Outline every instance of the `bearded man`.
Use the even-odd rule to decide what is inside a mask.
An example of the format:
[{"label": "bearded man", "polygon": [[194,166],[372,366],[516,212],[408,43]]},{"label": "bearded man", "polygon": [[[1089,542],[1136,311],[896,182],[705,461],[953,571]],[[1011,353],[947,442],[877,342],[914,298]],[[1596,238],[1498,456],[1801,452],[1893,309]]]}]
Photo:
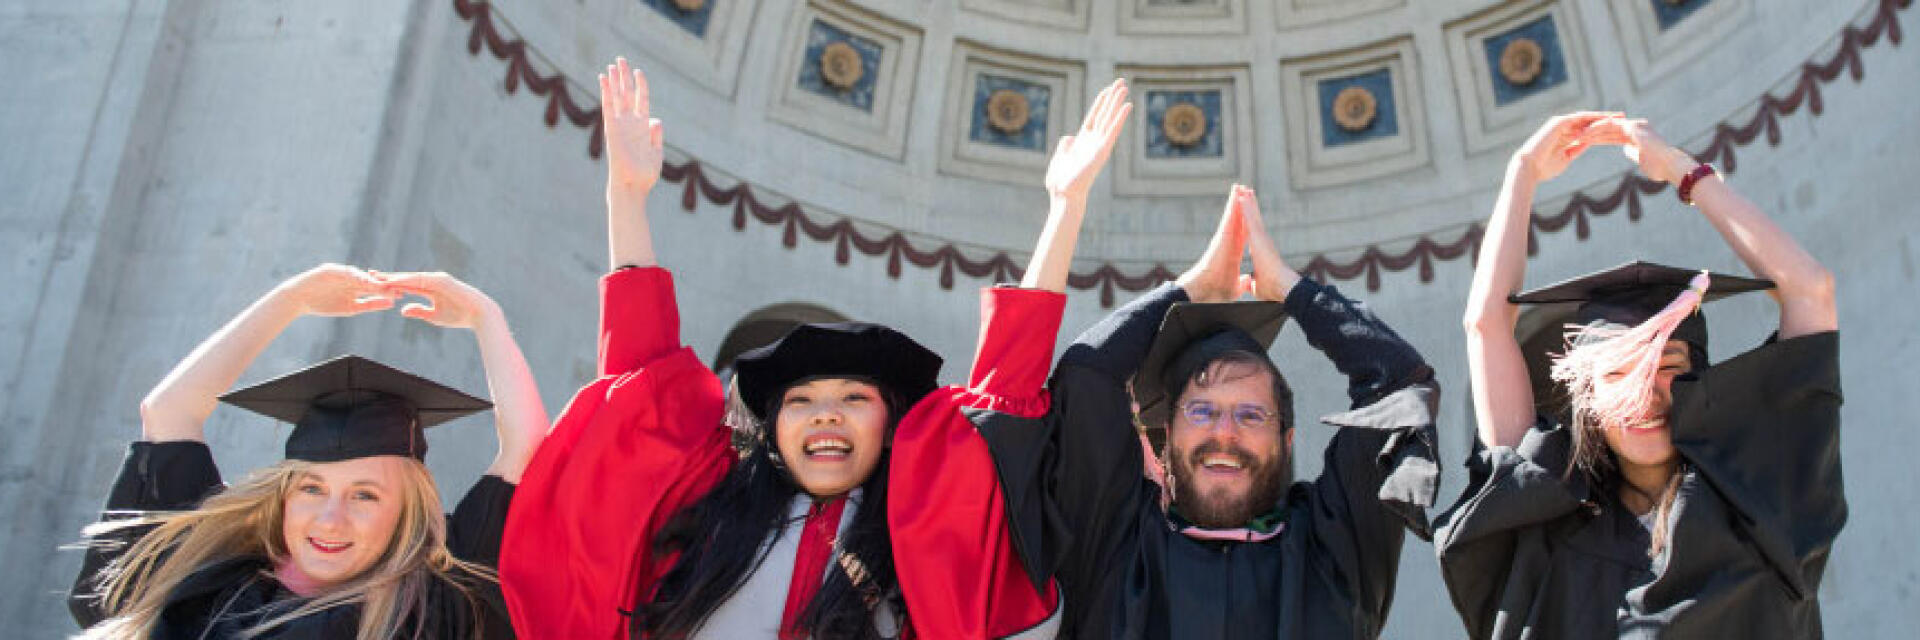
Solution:
[{"label": "bearded man", "polygon": [[[1421,355],[1362,305],[1287,268],[1267,234],[1251,189],[1235,186],[1212,244],[1188,273],[1119,309],[1083,333],[1063,355],[1051,380],[1052,409],[1042,421],[982,425],[1001,477],[1018,546],[1032,577],[1056,576],[1066,604],[1061,638],[1375,638],[1381,633],[1391,601],[1405,532],[1428,538],[1427,509],[1439,484],[1433,419],[1439,391]],[[1288,317],[1348,381],[1350,411],[1322,419],[1336,429],[1317,479],[1292,482],[1293,393],[1266,350]],[[1138,422],[1165,431],[1162,473],[1146,462],[1130,400],[1139,404]],[[1243,252],[1252,251],[1252,278],[1239,273]],[[1249,292],[1257,300],[1235,302]]]}]

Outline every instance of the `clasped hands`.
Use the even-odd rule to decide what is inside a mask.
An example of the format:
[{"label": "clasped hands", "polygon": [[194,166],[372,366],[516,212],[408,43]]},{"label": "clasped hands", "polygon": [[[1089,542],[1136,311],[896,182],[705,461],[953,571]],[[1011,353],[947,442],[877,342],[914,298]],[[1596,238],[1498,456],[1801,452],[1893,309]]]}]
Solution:
[{"label": "clasped hands", "polygon": [[275,289],[272,296],[305,316],[341,317],[391,309],[405,296],[419,297],[425,301],[408,303],[400,308],[401,315],[443,327],[477,329],[500,319],[503,313],[494,301],[475,288],[443,272],[411,272],[389,273],[362,269],[348,265],[326,263],[290,278]]}]

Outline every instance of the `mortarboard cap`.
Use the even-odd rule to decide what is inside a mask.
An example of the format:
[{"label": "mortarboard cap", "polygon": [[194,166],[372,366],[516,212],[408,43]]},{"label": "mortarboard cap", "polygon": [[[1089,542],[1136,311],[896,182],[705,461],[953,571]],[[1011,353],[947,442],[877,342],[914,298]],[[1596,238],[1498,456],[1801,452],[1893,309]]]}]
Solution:
[{"label": "mortarboard cap", "polygon": [[[1580,303],[1571,320],[1575,324],[1589,326],[1600,324],[1624,327],[1636,326],[1656,314],[1678,297],[1698,271],[1685,269],[1643,261],[1636,261],[1511,296],[1509,302],[1524,304],[1572,302]],[[1735,294],[1774,288],[1772,281],[1711,273],[1709,287],[1702,302],[1710,302]],[[1703,368],[1708,344],[1706,324],[1702,315],[1696,313],[1687,318],[1673,331],[1672,338],[1692,344],[1696,368]]]},{"label": "mortarboard cap", "polygon": [[355,355],[346,355],[221,396],[221,401],[295,425],[285,447],[285,458],[314,462],[329,462],[380,455],[401,455],[423,460],[427,447],[423,434],[425,428],[491,408],[491,403],[422,377]]},{"label": "mortarboard cap", "polygon": [[1264,357],[1287,318],[1283,304],[1269,301],[1239,301],[1220,303],[1177,302],[1169,309],[1134,378],[1133,385],[1134,398],[1139,405],[1142,422],[1152,428],[1165,428],[1171,417],[1174,397],[1201,367],[1230,351],[1247,351]]}]

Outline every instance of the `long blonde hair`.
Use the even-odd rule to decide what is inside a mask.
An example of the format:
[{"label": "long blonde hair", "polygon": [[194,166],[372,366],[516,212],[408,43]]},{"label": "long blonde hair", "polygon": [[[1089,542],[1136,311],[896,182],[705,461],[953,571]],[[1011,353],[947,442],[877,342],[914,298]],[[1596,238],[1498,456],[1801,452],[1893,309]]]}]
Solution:
[{"label": "long blonde hair", "polygon": [[[196,570],[232,558],[254,556],[277,564],[289,558],[282,531],[285,499],[312,465],[290,460],[253,472],[243,481],[206,499],[200,507],[189,511],[143,514],[139,517],[97,523],[84,529],[90,539],[130,527],[154,526],[96,577],[97,594],[109,618],[85,632],[88,638],[145,638],[151,635],[165,607],[168,595]],[[429,604],[426,597],[432,581],[444,581],[467,599],[478,624],[481,604],[470,585],[498,579],[490,568],[456,559],[447,548],[447,527],[437,490],[425,465],[409,457],[402,466],[401,515],[385,553],[361,575],[245,631],[250,638],[295,619],[335,607],[361,604],[357,640],[384,640],[401,635],[409,618],[415,621],[408,635],[421,636]]]}]

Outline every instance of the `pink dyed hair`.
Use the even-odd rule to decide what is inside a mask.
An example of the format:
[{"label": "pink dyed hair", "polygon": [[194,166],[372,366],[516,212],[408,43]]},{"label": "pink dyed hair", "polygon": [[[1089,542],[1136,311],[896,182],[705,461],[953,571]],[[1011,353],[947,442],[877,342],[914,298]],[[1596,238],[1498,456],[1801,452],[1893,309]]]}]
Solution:
[{"label": "pink dyed hair", "polygon": [[1568,348],[1553,364],[1551,377],[1565,386],[1577,413],[1576,420],[1600,427],[1631,424],[1647,418],[1655,402],[1654,384],[1665,344],[1679,324],[1699,309],[1710,281],[1709,274],[1703,271],[1691,279],[1687,289],[1658,313],[1633,328],[1569,325],[1566,336]]}]

